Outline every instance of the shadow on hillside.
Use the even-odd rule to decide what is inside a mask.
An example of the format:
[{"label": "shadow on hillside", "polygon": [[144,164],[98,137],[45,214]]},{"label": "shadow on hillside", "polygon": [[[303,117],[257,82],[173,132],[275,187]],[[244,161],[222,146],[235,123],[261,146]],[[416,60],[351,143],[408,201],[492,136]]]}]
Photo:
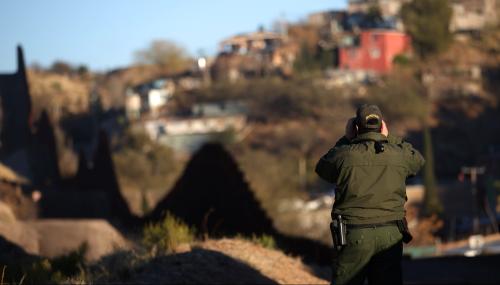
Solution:
[{"label": "shadow on hillside", "polygon": [[174,187],[164,199],[160,201],[154,211],[147,217],[145,221],[160,220],[167,211],[181,219],[189,225],[195,227],[201,235],[207,235],[213,237],[229,237],[238,235],[253,236],[269,235],[273,236],[278,247],[288,254],[302,257],[305,262],[323,264],[329,264],[331,259],[331,249],[326,245],[306,238],[290,237],[280,233],[275,229],[271,219],[267,215],[254,195],[238,165],[231,155],[219,144],[206,144],[195,154],[187,165],[183,174]]},{"label": "shadow on hillside", "polygon": [[120,280],[126,282],[150,284],[278,284],[277,282],[263,275],[258,271],[247,265],[222,253],[204,249],[196,248],[189,252],[162,256],[152,260],[144,265],[136,269],[132,276],[131,280]]},{"label": "shadow on hillside", "polygon": [[96,148],[92,157],[88,161],[84,152],[80,152],[78,170],[74,177],[63,179],[59,191],[47,191],[43,196],[40,203],[41,216],[45,218],[96,218],[105,219],[116,225],[134,226],[137,218],[130,212],[129,207],[120,190],[112,157],[109,140],[106,132],[100,131],[98,136]]},{"label": "shadow on hillside", "polygon": [[263,210],[255,197],[238,166],[229,153],[220,144],[207,144],[194,155],[187,165],[183,174],[166,197],[160,201],[149,217],[153,219],[161,219],[166,210],[198,229],[203,233],[212,236],[228,236],[240,234],[247,235],[269,233],[273,231],[272,221]]},{"label": "shadow on hillside", "polygon": [[13,262],[17,263],[20,262],[31,261],[36,260],[37,257],[28,253],[22,248],[6,239],[2,236],[0,236],[0,265],[7,265]]},{"label": "shadow on hillside", "polygon": [[[471,219],[474,215],[475,207],[479,206],[481,217],[487,218],[485,200],[487,196],[494,197],[494,188],[490,181],[500,179],[500,174],[498,170],[500,166],[500,123],[500,107],[495,105],[488,99],[470,96],[466,97],[456,97],[450,97],[440,100],[436,105],[435,114],[438,124],[431,129],[435,171],[439,187],[439,194],[444,207],[445,225],[438,234],[445,238],[469,234],[472,229],[472,223]],[[470,175],[466,175],[463,182],[459,182],[457,178],[463,166],[486,166],[486,174],[478,176],[478,198],[473,197]],[[413,132],[408,135],[409,141],[420,150],[423,150],[422,141],[423,143],[422,132]],[[487,198],[493,211],[496,206],[495,198]],[[447,232],[451,229],[457,232]]]},{"label": "shadow on hillside", "polygon": [[32,264],[40,259],[38,256],[32,255],[28,253],[23,249],[17,245],[9,241],[2,236],[0,236],[0,276],[2,279],[2,284],[17,284],[22,279],[25,274],[26,265]]},{"label": "shadow on hillside", "polygon": [[[462,166],[483,163],[487,160],[491,151],[500,146],[500,123],[500,111],[499,107],[492,107],[490,102],[479,97],[458,98],[444,99],[440,101],[436,113],[436,117],[439,124],[431,129],[436,175],[440,178],[456,178]],[[421,151],[423,148],[422,141],[422,132],[413,132],[408,134],[408,140]]]}]

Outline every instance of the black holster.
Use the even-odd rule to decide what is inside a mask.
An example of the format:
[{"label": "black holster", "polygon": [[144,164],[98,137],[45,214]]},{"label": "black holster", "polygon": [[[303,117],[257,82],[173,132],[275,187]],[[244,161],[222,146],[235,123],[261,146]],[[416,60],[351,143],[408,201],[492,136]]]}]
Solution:
[{"label": "black holster", "polygon": [[405,244],[409,243],[413,238],[413,237],[410,232],[407,225],[407,221],[406,218],[401,219],[403,220],[398,220],[397,223],[398,228],[403,237],[402,240]]},{"label": "black holster", "polygon": [[343,220],[341,215],[335,215],[333,220],[330,224],[330,228],[334,246],[336,246],[339,250],[344,246],[347,244],[346,235],[346,225],[344,221]]}]

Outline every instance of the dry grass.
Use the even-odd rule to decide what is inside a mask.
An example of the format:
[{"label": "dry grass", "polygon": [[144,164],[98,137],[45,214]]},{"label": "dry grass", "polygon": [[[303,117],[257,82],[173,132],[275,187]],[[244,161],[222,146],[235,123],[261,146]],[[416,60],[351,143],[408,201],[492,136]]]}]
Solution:
[{"label": "dry grass", "polygon": [[286,255],[280,251],[263,247],[253,242],[244,240],[232,239],[223,239],[219,240],[211,240],[195,245],[197,247],[220,252],[234,259],[244,263],[255,269],[265,276],[281,284],[328,284],[326,280],[319,279],[309,272],[309,268],[304,265],[298,258],[294,258]]},{"label": "dry grass", "polygon": [[90,85],[80,79],[52,73],[28,70],[28,78],[31,96],[33,103],[34,115],[35,119],[43,109],[48,110],[52,119],[58,120],[62,114],[63,111],[75,114],[88,111]]},{"label": "dry grass", "polygon": [[105,258],[90,268],[87,272],[86,283],[143,283],[166,284],[192,283],[225,284],[327,284],[328,282],[313,275],[310,269],[297,258],[291,257],[278,250],[266,248],[252,241],[239,239],[222,239],[220,240],[211,240],[180,244],[168,254],[163,253],[154,257],[148,254],[143,254],[134,251],[118,252]]}]

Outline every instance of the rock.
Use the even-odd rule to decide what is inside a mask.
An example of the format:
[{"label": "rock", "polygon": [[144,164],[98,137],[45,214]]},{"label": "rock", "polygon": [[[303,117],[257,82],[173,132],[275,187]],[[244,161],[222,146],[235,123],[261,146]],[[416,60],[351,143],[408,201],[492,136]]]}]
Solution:
[{"label": "rock", "polygon": [[51,258],[69,253],[69,252],[78,250],[81,245],[86,243],[88,247],[85,257],[87,261],[94,261],[117,250],[129,248],[129,244],[118,231],[105,220],[55,220],[36,220],[24,222],[4,223],[0,223],[0,234],[9,241],[21,247],[28,253]]},{"label": "rock", "polygon": [[0,223],[11,223],[16,221],[16,218],[11,208],[5,203],[1,201],[0,202]]},{"label": "rock", "polygon": [[88,249],[85,256],[88,261],[96,260],[103,256],[111,253],[116,250],[128,248],[128,243],[116,229],[104,220],[37,220],[39,221],[26,223],[36,229],[39,237],[39,254],[43,256],[52,257],[58,256],[78,249],[83,243],[87,243]]},{"label": "rock", "polygon": [[28,253],[34,255],[38,255],[39,253],[38,234],[35,229],[28,227],[22,222],[16,221],[18,222],[4,223],[0,223],[0,235],[4,237],[8,241],[18,246]]}]

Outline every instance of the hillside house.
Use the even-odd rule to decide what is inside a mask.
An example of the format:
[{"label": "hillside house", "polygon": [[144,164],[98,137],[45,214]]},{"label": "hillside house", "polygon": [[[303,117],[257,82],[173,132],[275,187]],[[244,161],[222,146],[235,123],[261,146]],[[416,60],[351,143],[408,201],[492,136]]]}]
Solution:
[{"label": "hillside house", "polygon": [[201,117],[179,118],[169,118],[147,121],[145,125],[147,132],[151,139],[156,140],[161,140],[161,137],[165,135],[187,135],[202,134],[217,133],[227,131],[230,129],[237,130],[241,130],[245,125],[246,121],[246,117],[242,115],[231,115],[233,116],[217,117]]},{"label": "hillside house", "polygon": [[358,34],[360,30],[375,29],[402,30],[402,26],[399,19],[395,17],[389,17],[381,19],[373,19],[365,12],[360,11],[352,12],[341,10],[339,11],[334,10],[309,14],[307,24],[314,27],[318,30],[320,39],[318,43],[319,46],[324,49],[334,49],[343,45],[353,45],[353,37],[351,36]]},{"label": "hillside house", "polygon": [[322,37],[326,31],[331,34],[340,34],[344,32],[355,32],[356,30],[371,29],[399,29],[399,24],[396,17],[385,17],[382,19],[375,20],[370,18],[366,12],[351,12],[343,10],[334,10],[330,11],[326,11],[309,14],[307,24],[319,28]]},{"label": "hillside house", "polygon": [[496,0],[451,0],[451,4],[453,12],[453,16],[450,25],[450,30],[454,32],[467,32],[480,30],[489,24],[495,24],[497,21],[497,17],[496,13],[497,9],[497,5]]},{"label": "hillside house", "polygon": [[243,103],[239,102],[227,101],[229,102],[205,103],[196,104],[192,107],[191,116],[178,118],[161,118],[148,120],[143,123],[144,128],[151,139],[158,142],[169,146],[178,151],[185,152],[193,152],[197,150],[205,143],[223,138],[230,140],[243,133],[247,125],[247,108]]},{"label": "hillside house", "polygon": [[144,116],[157,117],[161,116],[163,112],[162,111],[176,91],[187,91],[201,88],[207,79],[207,75],[202,68],[194,71],[190,70],[185,72],[169,76],[162,77],[128,88],[126,92],[126,100],[125,105],[128,118],[133,120],[138,119]]},{"label": "hillside house", "polygon": [[219,54],[213,66],[212,72],[215,78],[219,79],[224,78],[233,81],[241,77],[245,77],[258,76],[271,73],[289,73],[298,52],[298,46],[294,43],[289,41],[287,36],[273,32],[259,31],[257,32],[237,35],[221,41],[219,45]]},{"label": "hillside house", "polygon": [[339,68],[349,70],[358,70],[369,71],[381,74],[391,71],[394,57],[400,54],[411,51],[411,41],[409,36],[401,32],[390,30],[367,30],[361,32],[358,40],[352,45],[339,48]]},{"label": "hillside house", "polygon": [[125,104],[128,118],[137,119],[144,114],[151,114],[154,118],[160,114],[160,110],[174,94],[176,87],[172,79],[166,78],[158,78],[158,79],[135,86],[126,90],[126,100]]},{"label": "hillside house", "polygon": [[342,10],[336,11],[338,10],[332,10],[330,11],[325,11],[314,13],[309,14],[307,22],[308,24],[317,27],[321,27],[330,26],[331,32],[340,32],[345,30],[346,22],[347,18],[350,14],[346,11]]},{"label": "hillside house", "polygon": [[[482,29],[489,24],[493,24],[497,22],[497,0],[449,0],[453,13],[450,25],[450,30],[453,32],[462,32],[477,31]],[[411,1],[409,0],[349,0],[348,5],[348,9],[349,13],[367,13],[371,7],[379,6],[382,16],[387,19],[390,18],[395,19],[399,19],[399,13],[403,4]],[[401,21],[398,20],[398,30],[402,30],[403,28]]]},{"label": "hillside house", "polygon": [[237,35],[224,40],[219,44],[221,53],[236,54],[234,53],[243,54],[249,54],[256,53],[271,52],[281,45],[282,45],[285,39],[282,35],[276,33],[270,32],[260,31],[252,33]]},{"label": "hillside house", "polygon": [[248,110],[247,106],[243,102],[237,101],[224,101],[220,102],[216,102],[202,103],[194,104],[191,109],[191,112],[194,117],[223,117],[237,115],[247,114]]},{"label": "hillside house", "polygon": [[372,7],[376,7],[380,8],[380,12],[384,18],[390,18],[397,17],[401,8],[404,3],[410,2],[410,0],[348,0],[348,13],[367,13]]}]

